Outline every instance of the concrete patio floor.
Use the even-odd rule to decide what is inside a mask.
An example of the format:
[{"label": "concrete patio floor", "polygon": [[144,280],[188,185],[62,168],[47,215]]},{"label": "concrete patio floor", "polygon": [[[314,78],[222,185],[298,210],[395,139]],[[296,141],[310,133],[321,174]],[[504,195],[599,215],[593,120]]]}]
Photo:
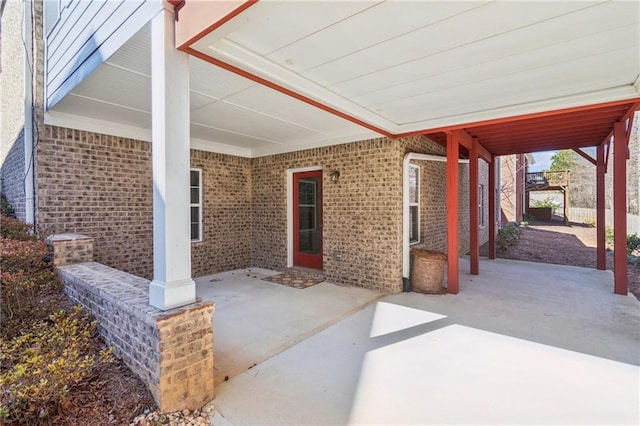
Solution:
[{"label": "concrete patio floor", "polygon": [[[393,295],[379,299],[321,331],[310,332],[305,339],[216,387],[214,424],[612,424],[640,424],[640,303],[632,296],[613,295],[612,273],[592,269],[505,260],[481,260],[480,276],[468,275],[468,259],[462,258],[459,295],[428,296],[412,293]],[[226,344],[217,329],[226,316],[237,314],[224,309],[224,300],[219,299],[214,320],[216,349]],[[254,323],[268,323],[276,319],[257,311]],[[311,288],[304,290],[287,289],[312,299]],[[260,298],[249,285],[245,298]],[[279,315],[288,317],[288,310],[283,308]],[[244,309],[241,302],[232,309]]]},{"label": "concrete patio floor", "polygon": [[216,386],[221,383],[245,371],[324,329],[367,305],[383,295],[373,291],[323,282],[303,290],[263,281],[262,278],[277,274],[278,272],[257,268],[227,272],[195,279],[198,297],[215,301],[214,324],[214,362]]}]

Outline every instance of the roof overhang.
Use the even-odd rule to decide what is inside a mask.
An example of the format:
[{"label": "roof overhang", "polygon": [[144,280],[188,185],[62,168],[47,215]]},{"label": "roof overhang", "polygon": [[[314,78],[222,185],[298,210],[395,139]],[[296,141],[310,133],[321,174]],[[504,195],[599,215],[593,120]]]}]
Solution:
[{"label": "roof overhang", "polygon": [[[208,62],[386,136],[394,137],[464,129],[495,155],[534,151],[592,146],[601,143],[612,130],[613,122],[629,115],[640,99],[640,44],[639,3],[622,2],[515,3],[511,2],[352,2],[339,5],[326,2],[292,3],[257,1],[185,2],[176,23],[178,48]],[[481,29],[461,25],[482,22]],[[345,34],[355,39],[345,41]]]},{"label": "roof overhang", "polygon": [[[611,130],[613,122],[629,114],[640,98],[640,2],[550,2],[353,1],[347,2],[225,1],[170,0],[177,13],[176,38],[178,48],[194,57],[190,66],[192,147],[252,157],[359,140],[383,135],[389,137],[428,134],[437,139],[439,133],[462,128],[494,155],[510,153],[597,145]],[[150,138],[151,118],[149,28],[141,30],[49,113],[60,122],[79,116],[105,128],[122,129],[122,136]]]}]

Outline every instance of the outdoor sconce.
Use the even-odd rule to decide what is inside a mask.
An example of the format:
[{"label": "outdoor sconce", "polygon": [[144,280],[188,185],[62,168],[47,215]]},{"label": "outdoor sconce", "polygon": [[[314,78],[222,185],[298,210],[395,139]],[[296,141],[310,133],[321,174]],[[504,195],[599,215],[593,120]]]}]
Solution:
[{"label": "outdoor sconce", "polygon": [[332,172],[330,176],[330,179],[332,183],[337,183],[340,177],[340,172],[337,170],[336,170]]}]

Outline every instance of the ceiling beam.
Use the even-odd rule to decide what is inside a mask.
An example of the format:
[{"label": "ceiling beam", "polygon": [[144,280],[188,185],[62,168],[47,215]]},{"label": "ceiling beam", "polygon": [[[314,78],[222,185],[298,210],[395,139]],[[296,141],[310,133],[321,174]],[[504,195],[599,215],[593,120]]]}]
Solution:
[{"label": "ceiling beam", "polygon": [[[618,120],[616,121],[624,121],[628,119],[632,119],[635,113],[636,112],[640,111],[640,102],[637,102],[632,105],[622,117]],[[610,142],[610,140],[613,135],[613,128],[610,133],[602,140],[601,144],[605,144]]]},{"label": "ceiling beam", "polygon": [[[459,135],[458,139],[461,145],[466,148],[470,151],[474,145],[474,138],[468,133],[462,129],[456,130]],[[482,159],[488,163],[492,162],[492,157],[490,152],[478,141],[476,141],[477,148],[478,154]]]},{"label": "ceiling beam", "polygon": [[575,152],[591,163],[595,166],[597,165],[597,164],[596,160],[586,153],[579,148],[573,148],[574,153]]}]

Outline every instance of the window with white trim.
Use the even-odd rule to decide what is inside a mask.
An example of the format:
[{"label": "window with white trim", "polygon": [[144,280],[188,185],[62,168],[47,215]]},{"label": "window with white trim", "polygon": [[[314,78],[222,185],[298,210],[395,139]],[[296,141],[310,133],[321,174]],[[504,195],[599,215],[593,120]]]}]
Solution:
[{"label": "window with white trim", "polygon": [[478,194],[478,206],[479,210],[478,215],[478,219],[479,227],[484,227],[485,225],[485,214],[484,216],[485,208],[484,185],[480,184],[478,188],[479,193]]},{"label": "window with white trim", "polygon": [[202,170],[192,168],[190,171],[190,227],[191,241],[194,242],[202,241]]},{"label": "window with white trim", "polygon": [[420,183],[419,185],[420,177],[420,166],[413,164],[409,164],[409,218],[410,222],[409,233],[409,240],[410,244],[414,244],[420,242]]}]

